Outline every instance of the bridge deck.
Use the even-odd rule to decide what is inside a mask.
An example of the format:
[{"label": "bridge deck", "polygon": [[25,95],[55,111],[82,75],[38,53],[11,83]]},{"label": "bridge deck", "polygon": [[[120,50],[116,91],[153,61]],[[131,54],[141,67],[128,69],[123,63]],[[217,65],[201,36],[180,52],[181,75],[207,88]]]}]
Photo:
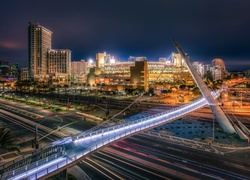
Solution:
[{"label": "bridge deck", "polygon": [[[208,103],[205,98],[201,98],[189,104],[155,115],[130,122],[99,130],[85,134],[83,133],[65,138],[58,141],[52,143],[52,146],[62,147],[63,152],[59,152],[53,155],[32,163],[23,167],[15,168],[15,170],[4,173],[1,177],[1,179],[22,179],[24,178],[35,179],[48,176],[73,165],[86,155],[99,148],[120,139],[125,137],[166,123],[174,120],[181,117],[188,113],[204,106]],[[215,93],[211,93],[218,98],[219,92]]]}]

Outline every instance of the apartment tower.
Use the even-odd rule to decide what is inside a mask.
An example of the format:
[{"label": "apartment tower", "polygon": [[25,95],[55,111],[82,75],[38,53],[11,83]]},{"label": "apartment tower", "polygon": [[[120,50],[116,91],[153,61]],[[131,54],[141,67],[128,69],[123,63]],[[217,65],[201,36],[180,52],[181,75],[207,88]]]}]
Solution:
[{"label": "apartment tower", "polygon": [[41,77],[47,74],[48,72],[47,51],[52,48],[51,47],[52,41],[52,32],[41,25],[30,22],[29,21],[28,28],[28,37],[29,61],[29,78],[32,79],[36,78]]}]

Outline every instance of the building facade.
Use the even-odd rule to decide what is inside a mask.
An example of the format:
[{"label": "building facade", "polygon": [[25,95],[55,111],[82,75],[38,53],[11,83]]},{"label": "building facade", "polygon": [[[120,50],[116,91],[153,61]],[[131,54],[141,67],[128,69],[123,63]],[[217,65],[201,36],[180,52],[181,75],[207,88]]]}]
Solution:
[{"label": "building facade", "polygon": [[130,69],[130,83],[133,85],[137,85],[139,87],[143,87],[143,89],[147,91],[148,89],[148,65],[146,60],[142,60],[144,61],[136,61],[134,66],[131,66]]},{"label": "building facade", "polygon": [[48,73],[47,66],[48,68],[47,59],[47,52],[50,48],[51,50],[52,38],[52,32],[46,28],[38,24],[35,24],[31,22],[29,22],[28,29],[28,49],[29,53],[28,54],[29,58],[28,62],[29,74],[29,78],[32,79],[42,76],[46,75]]},{"label": "building facade", "polygon": [[214,59],[213,58],[211,65],[212,66],[211,70],[213,78],[214,81],[223,79],[223,78],[227,77],[228,72],[226,70],[225,64],[223,60],[218,58]]},{"label": "building facade", "polygon": [[71,51],[67,49],[61,49],[57,50],[51,49],[49,50],[48,51],[47,57],[48,59],[48,73],[52,78],[54,82],[61,84],[66,84],[70,85],[71,79]]},{"label": "building facade", "polygon": [[79,85],[86,84],[87,79],[87,75],[89,72],[89,68],[92,66],[89,66],[89,63],[83,60],[79,61],[75,61],[71,62],[71,72],[72,80],[71,80],[73,84],[77,84]]},{"label": "building facade", "polygon": [[28,80],[29,76],[29,73],[28,68],[20,68],[20,79],[21,81]]}]

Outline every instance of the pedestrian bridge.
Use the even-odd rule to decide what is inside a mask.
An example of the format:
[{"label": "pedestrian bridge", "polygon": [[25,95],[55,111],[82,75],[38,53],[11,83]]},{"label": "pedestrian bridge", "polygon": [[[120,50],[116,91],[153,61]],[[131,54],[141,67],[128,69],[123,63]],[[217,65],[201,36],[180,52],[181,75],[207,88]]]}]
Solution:
[{"label": "pedestrian bridge", "polygon": [[[206,105],[207,105],[207,100],[203,97],[191,103],[154,115],[144,118],[129,122],[124,123],[110,127],[91,132],[86,133],[82,133],[64,138],[52,143],[50,148],[44,150],[45,153],[39,156],[39,158],[31,158],[15,164],[7,168],[0,171],[2,175],[0,175],[0,179],[32,179],[45,178],[57,173],[74,165],[78,163],[83,157],[96,150],[106,145],[115,141],[142,131],[156,127],[179,118]],[[221,91],[217,91],[211,93],[214,98],[218,97]]]}]

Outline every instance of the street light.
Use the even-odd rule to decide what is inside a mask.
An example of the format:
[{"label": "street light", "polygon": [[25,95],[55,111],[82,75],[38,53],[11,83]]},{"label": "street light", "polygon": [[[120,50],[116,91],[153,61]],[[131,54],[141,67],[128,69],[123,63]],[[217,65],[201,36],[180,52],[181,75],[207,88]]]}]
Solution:
[{"label": "street light", "polygon": [[67,110],[69,114],[69,110],[71,103],[69,101],[69,97],[67,100]]},{"label": "street light", "polygon": [[213,142],[214,140],[214,129],[215,131],[214,127],[215,129],[214,124],[214,116],[213,119]]},{"label": "street light", "polygon": [[243,105],[242,102],[242,95],[243,93],[241,91],[241,109]]},{"label": "street light", "polygon": [[13,102],[15,98],[15,94],[13,92],[12,96]]},{"label": "street light", "polygon": [[46,98],[44,98],[43,100],[44,110],[45,108],[46,102]]},{"label": "street light", "polygon": [[107,106],[107,102],[102,99],[101,99],[106,105],[105,111],[107,116],[108,115],[109,115],[108,107]]},{"label": "street light", "polygon": [[25,95],[25,97],[26,103],[28,100],[29,96],[27,95]]},{"label": "street light", "polygon": [[38,135],[38,127],[41,123],[45,121],[46,120],[44,117],[44,119],[40,121],[40,122],[35,125],[35,136],[34,143],[35,149],[38,149],[39,148]]}]

